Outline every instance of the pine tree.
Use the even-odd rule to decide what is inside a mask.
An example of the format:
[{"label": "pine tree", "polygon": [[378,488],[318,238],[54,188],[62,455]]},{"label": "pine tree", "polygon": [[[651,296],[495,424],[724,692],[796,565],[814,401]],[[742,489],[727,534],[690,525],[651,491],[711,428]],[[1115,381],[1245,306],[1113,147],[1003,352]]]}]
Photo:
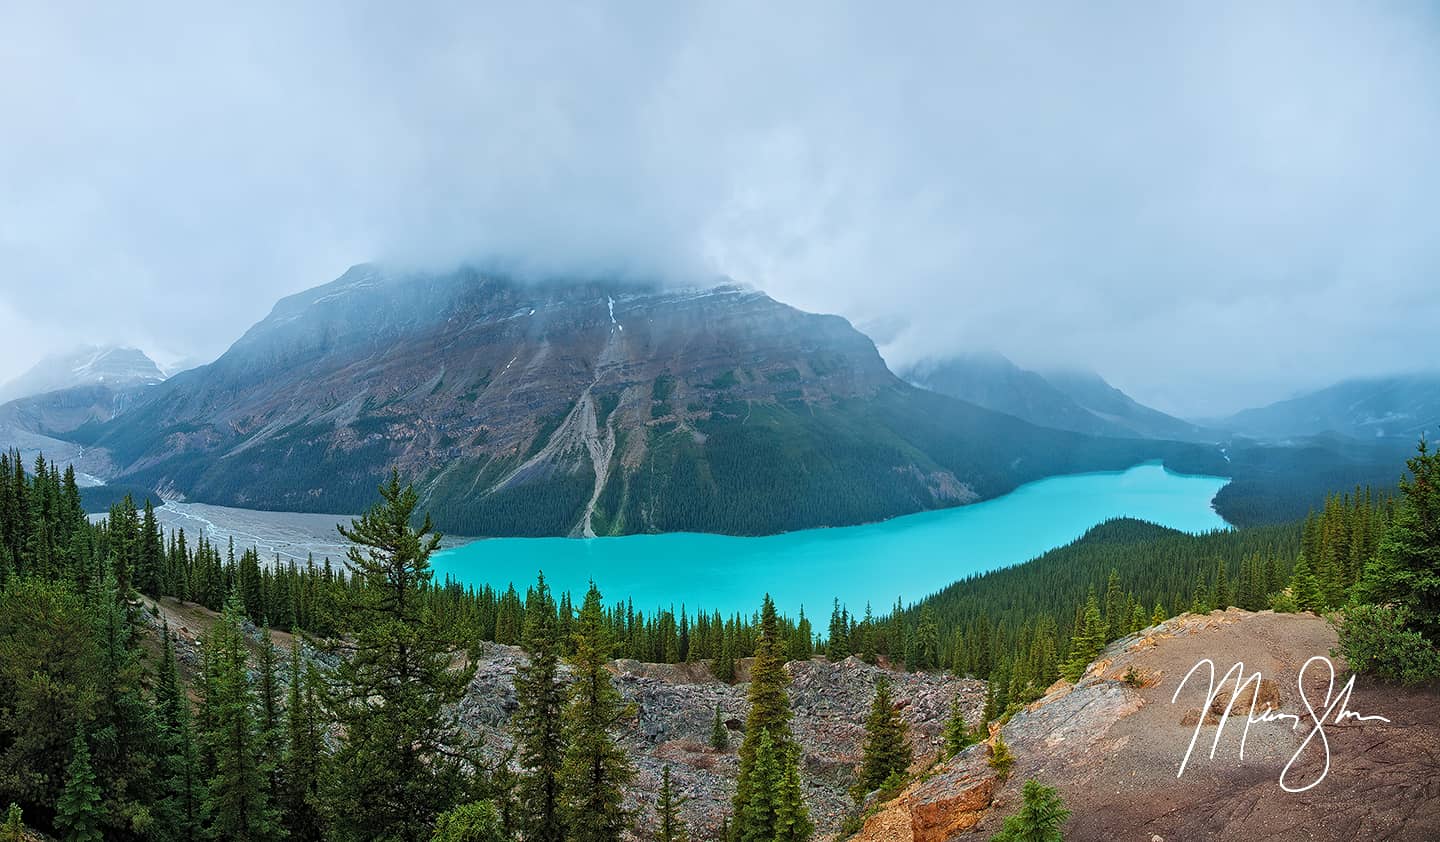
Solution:
[{"label": "pine tree", "polygon": [[280,836],[275,814],[270,805],[255,701],[246,670],[247,649],[241,626],[243,607],[237,596],[231,596],[219,621],[207,632],[203,642],[203,675],[201,685],[201,743],[209,772],[201,811],[209,838],[231,840],[269,840]]},{"label": "pine tree", "polygon": [[1155,605],[1151,615],[1150,622],[1151,625],[1158,625],[1164,622],[1168,619],[1168,615],[1161,604],[1158,601]]},{"label": "pine tree", "polygon": [[167,622],[162,629],[162,656],[155,689],[155,707],[164,729],[168,752],[162,769],[166,779],[167,797],[157,812],[159,822],[168,829],[172,838],[183,840],[194,838],[194,830],[199,827],[202,796],[198,753],[191,718],[190,703],[180,682],[173,642]]},{"label": "pine tree", "polygon": [[671,766],[663,766],[661,783],[657,803],[657,842],[688,842],[689,837],[688,832],[680,812],[685,802],[685,798],[674,791],[671,780]]},{"label": "pine tree", "polygon": [[997,732],[991,747],[991,753],[987,762],[989,766],[995,770],[997,774],[1002,780],[1007,777],[1015,759],[1003,737],[1003,733]]},{"label": "pine tree", "polygon": [[630,818],[622,805],[625,787],[634,776],[624,751],[616,744],[610,729],[626,714],[606,666],[611,654],[612,643],[609,628],[602,609],[600,593],[592,582],[580,611],[574,641],[574,653],[570,661],[576,677],[565,714],[567,745],[561,776],[569,839],[575,842],[612,842],[621,838]]},{"label": "pine tree", "polygon": [[1215,609],[1223,610],[1229,607],[1232,602],[1225,561],[1217,561],[1211,604]]},{"label": "pine tree", "polygon": [[1401,494],[1390,524],[1379,543],[1373,561],[1365,566],[1355,593],[1361,601],[1378,604],[1390,604],[1404,611],[1406,629],[1419,633],[1433,645],[1440,645],[1440,451],[1432,452],[1423,438],[1417,446],[1417,455],[1406,462],[1411,476],[1400,479]]},{"label": "pine tree", "polygon": [[721,718],[720,708],[718,704],[715,708],[710,741],[710,746],[714,751],[721,752],[728,751],[729,745],[728,730]]},{"label": "pine tree", "polygon": [[428,559],[440,542],[427,515],[418,529],[411,526],[419,498],[412,486],[402,487],[395,472],[380,489],[381,501],[340,533],[351,542],[346,563],[354,584],[346,595],[351,633],[343,646],[349,653],[335,668],[331,704],[344,736],[330,766],[327,789],[332,838],[418,840],[429,838],[439,813],[452,803],[465,784],[462,758],[473,754],[466,738],[441,713],[461,699],[471,674],[450,670],[451,654],[459,645],[450,628],[422,604],[421,593],[434,576]]},{"label": "pine tree", "polygon": [[1109,574],[1104,605],[1104,621],[1106,629],[1104,643],[1117,638],[1125,634],[1125,625],[1128,619],[1124,614],[1124,593],[1120,584],[1118,571],[1112,568]]},{"label": "pine tree", "polygon": [[431,842],[507,842],[513,838],[505,829],[503,820],[494,804],[488,801],[465,803],[438,816]]},{"label": "pine tree", "polygon": [[784,762],[774,800],[774,841],[779,842],[807,842],[813,833],[814,826],[803,798],[803,790],[799,774],[798,745],[790,749],[790,756]]},{"label": "pine tree", "polygon": [[1034,778],[1027,780],[1022,789],[1023,804],[1019,811],[1005,820],[1002,830],[990,838],[992,842],[1063,842],[1061,828],[1071,812],[1063,808],[1063,803],[1056,789],[1042,785]]},{"label": "pine tree", "polygon": [[59,800],[56,804],[55,825],[64,842],[100,842],[103,838],[100,828],[103,817],[101,794],[90,761],[90,754],[83,729],[77,731],[71,746],[71,761],[67,768],[65,784]]},{"label": "pine tree", "polygon": [[1081,622],[1072,637],[1070,655],[1061,671],[1066,679],[1073,682],[1078,681],[1088,666],[1102,650],[1106,642],[1104,636],[1109,629],[1102,619],[1093,587],[1087,598]]},{"label": "pine tree", "polygon": [[838,599],[835,599],[829,626],[826,656],[829,661],[836,662],[842,660],[852,654],[848,637],[848,624]]},{"label": "pine tree", "polygon": [[912,760],[912,749],[907,739],[908,725],[894,705],[889,679],[882,674],[877,681],[871,710],[866,722],[866,737],[863,749],[863,762],[852,793],[857,801],[862,801],[867,794],[881,788],[892,775],[906,773]]},{"label": "pine tree", "polygon": [[1296,562],[1293,569],[1290,584],[1290,589],[1296,605],[1301,611],[1314,611],[1319,609],[1321,601],[1319,589],[1306,557],[1302,555]]},{"label": "pine tree", "polygon": [[566,751],[562,716],[565,705],[565,692],[558,679],[558,668],[561,649],[555,608],[542,572],[535,588],[527,599],[523,641],[529,661],[518,670],[515,682],[518,706],[513,721],[517,731],[520,765],[524,769],[519,784],[521,801],[526,805],[525,838],[531,842],[562,842],[565,837],[565,826],[562,818],[560,774]]},{"label": "pine tree", "polygon": [[915,668],[919,670],[933,669],[939,666],[939,632],[933,608],[927,601],[921,606],[915,637],[915,645],[916,651]]},{"label": "pine tree", "polygon": [[950,713],[943,731],[943,745],[940,759],[949,759],[976,742],[974,733],[965,720],[958,695],[952,702]]},{"label": "pine tree", "polygon": [[321,784],[325,753],[323,712],[321,705],[323,686],[319,671],[313,663],[303,663],[300,644],[297,638],[290,653],[282,798],[285,827],[292,842],[310,842],[324,839],[324,826],[322,817]]},{"label": "pine tree", "polygon": [[793,764],[798,767],[798,751],[791,751],[793,741],[789,729],[791,713],[786,688],[788,679],[780,653],[781,642],[774,603],[767,593],[762,605],[759,634],[756,644],[748,698],[750,706],[740,752],[734,805],[735,825],[734,832],[741,842],[774,839],[776,834],[775,789],[786,772],[783,767]]}]

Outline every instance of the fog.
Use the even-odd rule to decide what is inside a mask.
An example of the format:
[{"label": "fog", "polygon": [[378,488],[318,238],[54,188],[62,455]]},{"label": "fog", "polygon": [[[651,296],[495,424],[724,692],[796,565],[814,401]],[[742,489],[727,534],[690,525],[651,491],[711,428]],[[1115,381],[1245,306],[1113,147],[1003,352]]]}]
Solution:
[{"label": "fog", "polygon": [[43,354],[84,342],[134,342],[164,361],[217,355],[284,295],[330,280],[358,261],[444,269],[462,261],[501,261],[528,273],[637,276],[688,284],[725,274],[802,308],[843,314],[872,334],[893,366],[945,352],[995,349],[1028,366],[1090,366],[1139,399],[1187,416],[1216,415],[1352,375],[1422,368],[1440,349],[1440,11],[1427,4],[1321,3],[1047,4],[1035,12],[967,4],[716,3],[676,4],[405,4],[309,2],[232,4],[3,4],[0,22],[0,380],[14,376]]}]

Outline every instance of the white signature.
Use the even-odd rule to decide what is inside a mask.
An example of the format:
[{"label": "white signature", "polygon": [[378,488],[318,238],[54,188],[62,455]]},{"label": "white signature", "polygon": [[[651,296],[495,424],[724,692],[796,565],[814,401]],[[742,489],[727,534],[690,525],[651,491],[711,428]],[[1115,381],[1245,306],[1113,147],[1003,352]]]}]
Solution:
[{"label": "white signature", "polygon": [[[1354,675],[1335,693],[1336,672],[1333,664],[1325,656],[1313,656],[1301,667],[1297,681],[1301,700],[1314,725],[1280,773],[1279,782],[1282,789],[1292,793],[1304,792],[1319,784],[1328,774],[1331,763],[1329,742],[1324,729],[1326,724],[1340,724],[1346,720],[1390,722],[1386,717],[1376,715],[1366,716],[1347,709],[1355,680]],[[1257,712],[1260,693],[1261,672],[1257,671],[1244,678],[1243,663],[1238,662],[1223,675],[1218,684],[1215,680],[1216,667],[1212,659],[1206,658],[1199,661],[1186,675],[1172,696],[1171,704],[1175,703],[1190,677],[1203,667],[1208,668],[1209,684],[1201,715],[1177,773],[1177,778],[1183,775],[1203,725],[1206,713],[1227,682],[1232,680],[1234,687],[1217,727],[1209,757],[1213,760],[1226,723],[1237,700],[1247,686],[1254,685],[1239,748],[1239,757],[1243,762],[1246,739],[1253,723],[1289,720],[1293,731],[1301,726],[1301,716],[1272,710],[1269,702]],[[1324,767],[1316,778],[1303,786],[1293,786],[1289,779],[1291,768],[1317,736],[1323,746],[1325,759]],[[1329,674],[1324,697],[1319,712],[1305,693],[1305,675],[1317,663],[1322,664]]]}]

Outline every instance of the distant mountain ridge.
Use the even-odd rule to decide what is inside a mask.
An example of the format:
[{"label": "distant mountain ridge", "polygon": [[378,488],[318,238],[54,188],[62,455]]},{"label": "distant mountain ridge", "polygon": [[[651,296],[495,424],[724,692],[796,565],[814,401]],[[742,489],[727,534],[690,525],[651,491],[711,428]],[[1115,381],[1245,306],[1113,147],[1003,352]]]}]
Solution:
[{"label": "distant mountain ridge", "polygon": [[682,530],[752,534],[867,521],[992,497],[1029,480],[1066,472],[1127,467],[1146,458],[1176,458],[1197,466],[1219,465],[1218,454],[1179,444],[1093,437],[1049,429],[911,386],[890,373],[871,341],[841,317],[804,313],[732,282],[686,290],[598,279],[523,283],[469,269],[449,273],[404,275],[359,265],[331,283],[284,299],[215,362],[177,375],[111,419],[87,423],[69,437],[104,454],[118,479],[211,503],[299,511],[353,512],[370,501],[377,478],[393,465],[415,481],[443,529],[470,535],[579,535]]},{"label": "distant mountain ridge", "polygon": [[47,356],[27,371],[0,387],[0,403],[66,389],[85,386],[104,386],[115,389],[158,384],[166,379],[164,372],[140,349],[121,346],[84,346],[73,351]]},{"label": "distant mountain ridge", "polygon": [[996,352],[960,354],[937,359],[925,360],[901,371],[901,376],[915,385],[1026,420],[1037,425],[1101,436],[1136,437],[1206,442],[1219,440],[1221,434],[1140,404],[1092,372],[1080,370],[1059,370],[1041,373],[1023,369]]},{"label": "distant mountain ridge", "polygon": [[1414,440],[1426,432],[1433,436],[1440,427],[1440,372],[1431,372],[1346,380],[1325,388],[1258,408],[1244,410],[1219,423],[1238,432],[1263,439],[1282,439],[1326,433],[1335,433],[1360,439],[1397,438]]}]

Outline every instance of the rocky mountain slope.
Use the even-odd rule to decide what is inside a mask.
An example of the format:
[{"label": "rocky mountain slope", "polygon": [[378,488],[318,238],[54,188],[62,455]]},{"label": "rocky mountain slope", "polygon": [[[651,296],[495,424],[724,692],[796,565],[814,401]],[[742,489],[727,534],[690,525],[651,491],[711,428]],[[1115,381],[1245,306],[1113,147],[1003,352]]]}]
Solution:
[{"label": "rocky mountain slope", "polygon": [[1059,370],[1042,374],[1022,368],[998,353],[971,353],[920,362],[900,372],[905,379],[921,387],[1017,417],[1037,425],[1101,436],[1140,437],[1191,441],[1216,441],[1220,435],[1138,403],[1091,371]]},{"label": "rocky mountain slope", "polygon": [[474,535],[580,535],[683,530],[749,534],[861,522],[991,497],[1032,479],[1069,471],[1124,467],[1146,458],[1185,458],[1190,466],[1219,464],[1219,455],[1184,445],[1091,437],[1047,429],[908,385],[889,372],[870,340],[839,317],[804,313],[740,285],[688,290],[598,281],[515,282],[473,270],[410,276],[361,265],[331,283],[283,300],[214,363],[177,375],[115,418],[81,427],[68,438],[105,453],[116,478],[208,503],[280,510],[342,512],[364,509],[380,473],[395,465],[423,490],[422,504],[446,531]]},{"label": "rocky mountain slope", "polygon": [[[1203,840],[1227,838],[1433,840],[1440,830],[1440,690],[1409,690],[1358,680],[1348,708],[1363,714],[1386,716],[1391,722],[1347,720],[1326,726],[1331,767],[1322,782],[1305,792],[1283,792],[1278,775],[1313,727],[1300,696],[1299,669],[1312,655],[1327,655],[1336,638],[1326,621],[1312,615],[1255,614],[1234,609],[1205,615],[1184,615],[1111,644],[1075,686],[1062,682],[1003,726],[1003,736],[1017,760],[1007,779],[1001,781],[987,763],[989,747],[979,744],[940,766],[892,800],[873,809],[856,839],[865,842],[940,842],[953,839],[988,838],[1019,805],[1021,784],[1030,776],[1058,789],[1072,815],[1064,828],[1066,840]],[[1215,661],[1218,678],[1237,661],[1263,675],[1257,706],[1300,715],[1303,723],[1294,730],[1288,720],[1252,724],[1241,761],[1238,752],[1245,714],[1228,722],[1213,761],[1208,755],[1229,695],[1207,708],[1205,676],[1192,678],[1173,705],[1170,700],[1189,670],[1204,657]],[[1326,757],[1317,738],[1292,768],[1292,788],[1317,779]],[[1323,711],[1326,675],[1307,672],[1304,695]],[[1200,736],[1182,777],[1176,773],[1198,723]],[[1236,707],[1249,712],[1250,693],[1240,695]]]},{"label": "rocky mountain slope", "polygon": [[115,346],[85,346],[69,352],[46,357],[22,375],[0,386],[0,403],[75,387],[100,386],[118,389],[157,384],[165,379],[164,373],[144,352],[134,348]]},{"label": "rocky mountain slope", "polygon": [[1432,437],[1440,426],[1440,374],[1429,373],[1389,377],[1354,379],[1264,407],[1242,411],[1220,423],[1241,433],[1266,439],[1287,439],[1322,433],[1333,433],[1362,439],[1399,438],[1412,441],[1427,431]]}]

